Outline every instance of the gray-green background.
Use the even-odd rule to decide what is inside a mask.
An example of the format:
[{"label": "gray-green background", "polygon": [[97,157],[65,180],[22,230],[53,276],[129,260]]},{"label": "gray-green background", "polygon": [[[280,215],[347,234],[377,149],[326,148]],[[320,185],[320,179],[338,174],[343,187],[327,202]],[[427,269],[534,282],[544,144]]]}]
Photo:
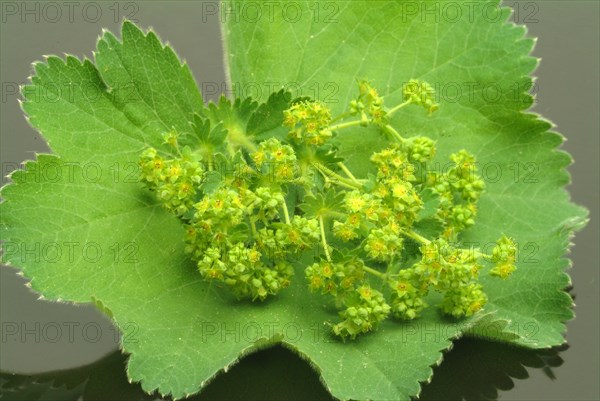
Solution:
[{"label": "gray-green background", "polygon": [[[574,267],[572,271],[577,318],[567,324],[569,349],[560,354],[565,363],[554,371],[557,379],[552,382],[541,370],[530,369],[530,379],[516,381],[515,388],[500,395],[505,400],[600,400],[599,383],[599,241],[598,217],[599,129],[599,34],[600,7],[597,1],[543,1],[513,1],[506,3],[515,7],[517,22],[526,24],[531,35],[539,38],[534,54],[543,60],[537,72],[537,102],[534,110],[554,122],[568,140],[562,148],[571,153],[576,161],[570,168],[573,184],[569,187],[574,201],[590,209],[591,223],[576,237],[571,256]],[[2,84],[0,124],[2,179],[22,161],[33,158],[34,152],[47,152],[44,141],[26,122],[18,103],[17,86],[26,82],[31,72],[31,63],[44,55],[69,53],[89,57],[102,28],[118,32],[121,18],[128,16],[143,27],[153,27],[165,41],[170,42],[181,57],[187,60],[199,85],[212,93],[204,93],[207,99],[216,99],[215,88],[225,87],[218,16],[206,14],[216,2],[169,1],[137,2],[53,2],[57,7],[41,2],[2,2],[0,29],[0,80]],[[115,332],[109,321],[93,308],[38,301],[37,296],[26,288],[26,281],[9,268],[1,267],[1,289],[0,316],[4,335],[0,344],[0,369],[29,372],[72,367],[91,362],[117,347]],[[39,339],[34,334],[5,336],[7,330],[16,324],[20,332],[25,328],[37,330]],[[61,327],[62,335],[55,343],[47,340],[54,337],[56,326]]]}]

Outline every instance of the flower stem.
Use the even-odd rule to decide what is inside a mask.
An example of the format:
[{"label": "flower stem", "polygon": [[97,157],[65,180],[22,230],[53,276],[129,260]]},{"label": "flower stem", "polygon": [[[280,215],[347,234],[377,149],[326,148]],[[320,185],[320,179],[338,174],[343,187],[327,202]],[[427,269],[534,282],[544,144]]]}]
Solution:
[{"label": "flower stem", "polygon": [[486,259],[491,259],[492,257],[493,256],[488,254],[478,251],[480,250],[474,249],[473,248],[473,252],[476,257],[480,257]]},{"label": "flower stem", "polygon": [[288,208],[285,199],[283,199],[283,210],[286,224],[290,225],[291,223]]},{"label": "flower stem", "polygon": [[411,103],[411,100],[408,100],[398,105],[391,109],[387,112],[387,115],[390,116],[402,108]]},{"label": "flower stem", "polygon": [[361,189],[362,185],[359,183],[346,178],[341,176],[325,166],[317,162],[313,162],[313,166],[319,170],[322,175],[326,178],[332,179],[330,178],[334,177],[337,181],[331,179],[332,182],[348,187],[352,189]]},{"label": "flower stem", "polygon": [[392,272],[394,265],[394,258],[395,260],[393,253],[386,269],[386,274],[388,274]]},{"label": "flower stem", "polygon": [[358,184],[361,184],[343,162],[338,162],[338,165],[350,179],[354,182]]},{"label": "flower stem", "polygon": [[330,183],[341,186],[348,189],[356,189],[354,186],[346,184],[345,183],[332,180],[324,174],[322,172],[323,178],[324,176],[325,183]]},{"label": "flower stem", "polygon": [[207,162],[208,166],[208,171],[211,172],[213,171],[213,157],[212,153],[208,153],[208,158]]},{"label": "flower stem", "polygon": [[386,279],[386,274],[383,273],[371,268],[367,266],[363,266],[363,270],[378,277],[382,279]]},{"label": "flower stem", "polygon": [[328,247],[327,241],[325,235],[324,222],[322,214],[319,218],[320,229],[321,235],[322,243],[327,261],[331,262],[331,258]]},{"label": "flower stem", "polygon": [[346,112],[339,115],[331,120],[332,123],[343,119],[352,115],[350,112]]},{"label": "flower stem", "polygon": [[431,241],[415,232],[411,230],[400,230],[402,234],[403,234],[413,239],[426,245],[430,244],[432,242]]},{"label": "flower stem", "polygon": [[354,121],[350,121],[343,123],[337,124],[329,127],[329,128],[331,131],[338,130],[346,128],[360,125],[363,122],[360,120],[352,120]]},{"label": "flower stem", "polygon": [[252,218],[251,216],[249,219],[252,235],[255,240],[258,236],[256,227],[255,222]]},{"label": "flower stem", "polygon": [[400,143],[403,143],[407,141],[390,125],[386,125],[384,128],[386,131],[388,133]]}]

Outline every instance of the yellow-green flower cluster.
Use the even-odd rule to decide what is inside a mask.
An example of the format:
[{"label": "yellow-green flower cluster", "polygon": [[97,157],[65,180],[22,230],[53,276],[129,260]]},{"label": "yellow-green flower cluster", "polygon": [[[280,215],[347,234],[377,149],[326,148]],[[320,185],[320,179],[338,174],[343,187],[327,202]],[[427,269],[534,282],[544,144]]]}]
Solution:
[{"label": "yellow-green flower cluster", "polygon": [[356,285],[362,283],[365,275],[364,268],[364,263],[357,258],[338,262],[331,262],[324,260],[313,264],[305,270],[305,274],[309,283],[309,290],[314,291],[320,290],[324,294],[330,294],[336,297],[339,301],[343,302],[344,298],[349,292],[354,290]]},{"label": "yellow-green flower cluster", "polygon": [[[473,224],[478,201],[484,188],[483,180],[478,176],[474,157],[464,150],[451,155],[452,167],[443,174],[438,174],[434,182],[421,182],[416,175],[416,165],[424,166],[433,159],[436,151],[435,142],[425,137],[412,137],[374,153],[371,158],[377,172],[369,188],[346,190],[341,207],[334,214],[331,231],[334,237],[351,246],[360,263],[356,265],[361,275],[349,273],[345,265],[334,259],[312,264],[306,271],[309,288],[333,296],[346,307],[340,314],[343,320],[333,328],[335,334],[345,337],[363,333],[373,328],[377,319],[353,305],[358,289],[368,284],[367,273],[371,273],[386,281],[390,300],[388,307],[383,294],[377,303],[398,319],[409,320],[417,318],[426,307],[425,297],[433,290],[443,294],[442,311],[456,318],[470,316],[483,308],[488,301],[478,280],[482,265],[480,261],[484,256],[474,249],[462,249],[449,243],[448,238],[455,239],[458,232]],[[432,241],[415,234],[413,228],[424,205],[419,192],[430,185],[440,200],[436,216],[443,224],[441,235]],[[491,258],[496,265],[490,273],[505,278],[514,268],[515,249],[511,241],[504,237],[498,243]],[[408,239],[421,242],[419,260],[411,265],[396,267],[404,254],[404,242]],[[388,266],[385,273],[366,266],[366,260],[377,266]]]},{"label": "yellow-green flower cluster", "polygon": [[291,220],[290,224],[281,224],[275,232],[276,241],[280,244],[284,244],[296,252],[300,252],[309,249],[319,242],[319,225],[317,220],[295,215]]},{"label": "yellow-green flower cluster", "polygon": [[377,179],[373,194],[385,205],[389,208],[389,213],[395,222],[402,227],[410,227],[416,219],[417,215],[424,205],[417,191],[417,188],[413,184],[416,180],[414,164],[409,161],[409,153],[399,145],[396,145],[373,154],[371,160],[377,167]]},{"label": "yellow-green flower cluster", "polygon": [[365,284],[356,289],[347,299],[345,303],[346,307],[339,315],[344,320],[333,326],[333,333],[345,339],[346,337],[355,338],[357,335],[368,332],[374,329],[389,315],[390,307],[386,302],[382,293]]},{"label": "yellow-green flower cluster", "polygon": [[283,223],[285,202],[283,194],[280,190],[269,187],[258,187],[254,191],[244,187],[232,188],[222,187],[207,195],[193,206],[196,211],[188,227],[186,237],[188,245],[187,249],[197,261],[198,270],[205,278],[218,280],[227,284],[238,297],[246,297],[262,300],[288,286],[293,270],[288,258],[293,252],[305,249],[318,240],[319,227],[317,221],[296,216],[289,223]]},{"label": "yellow-green flower cluster", "polygon": [[492,251],[492,256],[491,260],[496,264],[490,271],[491,275],[505,279],[511,275],[516,268],[516,259],[517,247],[514,241],[506,236],[502,236],[497,242]]},{"label": "yellow-green flower cluster", "polygon": [[185,214],[192,206],[195,200],[196,190],[205,177],[205,172],[203,167],[200,162],[189,156],[184,156],[172,159],[166,159],[159,155],[156,149],[152,148],[148,148],[143,151],[139,161],[141,181],[145,183],[147,187],[155,192],[157,197],[168,210],[180,216]]},{"label": "yellow-green flower cluster", "polygon": [[283,144],[278,140],[273,137],[260,143],[257,150],[250,155],[258,171],[261,176],[271,180],[276,183],[283,183],[292,181],[297,174],[297,162],[294,150],[291,146]]},{"label": "yellow-green flower cluster", "polygon": [[247,158],[240,154],[235,160],[243,164],[246,180],[242,180],[237,176],[224,176],[218,186],[206,189],[202,186],[208,173],[187,147],[180,152],[176,133],[168,133],[164,141],[177,151],[178,157],[163,157],[153,148],[146,149],[140,157],[141,179],[148,188],[154,190],[165,207],[179,216],[184,222],[186,246],[186,251],[196,263],[201,275],[207,279],[220,281],[229,287],[237,297],[263,300],[269,295],[273,295],[288,285],[293,271],[290,259],[292,254],[309,248],[320,239],[318,221],[300,216],[289,216],[282,185],[293,181],[297,165],[295,152],[292,147],[272,138],[258,144],[255,151],[249,154]]},{"label": "yellow-green flower cluster", "polygon": [[472,250],[456,248],[441,238],[420,247],[422,256],[421,260],[413,266],[420,280],[420,281],[428,285],[433,285],[437,290],[444,291],[450,288],[459,287],[478,278],[479,271],[482,267],[478,262],[477,254]]},{"label": "yellow-green flower cluster", "polygon": [[441,306],[442,311],[447,314],[451,315],[456,318],[467,317],[472,315],[483,308],[487,301],[487,297],[483,291],[481,284],[477,283],[470,283],[470,284],[449,290],[445,294]]},{"label": "yellow-green flower cluster", "polygon": [[330,110],[322,103],[318,101],[303,101],[294,104],[288,109],[284,111],[284,126],[290,129],[289,133],[289,137],[297,143],[318,146],[322,145],[333,135],[329,127],[332,119]]},{"label": "yellow-green flower cluster", "polygon": [[403,88],[403,92],[404,100],[423,107],[430,113],[435,111],[440,107],[435,101],[435,91],[428,83],[417,80],[411,80],[405,84]]},{"label": "yellow-green flower cluster", "polygon": [[475,158],[464,149],[450,156],[454,165],[444,174],[438,173],[429,177],[428,182],[439,196],[440,202],[439,210],[437,215],[446,228],[444,234],[445,238],[455,238],[457,234],[474,224],[477,213],[477,203],[485,187],[485,183],[478,174]]},{"label": "yellow-green flower cluster", "polygon": [[256,246],[248,247],[243,242],[238,242],[229,247],[207,247],[197,264],[199,270],[203,277],[221,281],[230,287],[233,293],[239,298],[264,299],[269,295],[275,294],[281,289],[289,285],[289,280],[293,273],[291,265],[282,261],[266,265],[263,256]]},{"label": "yellow-green flower cluster", "polygon": [[350,241],[368,232],[368,226],[369,222],[380,222],[385,225],[385,218],[392,213],[384,207],[380,199],[373,195],[364,193],[357,191],[350,192],[346,192],[343,205],[345,213],[346,212],[344,221],[335,220],[333,223],[333,232],[336,237],[344,241]]},{"label": "yellow-green flower cluster", "polygon": [[[441,238],[421,247],[422,259],[413,266],[415,276],[423,288],[430,287],[445,294],[445,299],[454,299],[454,308],[462,307],[467,317],[485,306],[485,299],[480,299],[478,304],[471,303],[469,298],[464,304],[459,304],[456,295],[462,289],[471,287],[477,284],[480,270],[484,267],[479,263],[478,256],[474,250],[456,248]],[[456,308],[451,314],[456,317],[462,317]]]},{"label": "yellow-green flower cluster", "polygon": [[350,111],[351,115],[359,115],[361,120],[361,125],[366,126],[371,122],[375,124],[380,125],[387,122],[387,114],[384,107],[383,97],[380,96],[377,90],[370,85],[367,81],[362,80],[358,82],[359,93],[358,98],[350,102]]},{"label": "yellow-green flower cluster", "polygon": [[369,258],[375,261],[386,262],[390,262],[395,256],[399,256],[402,249],[403,240],[399,233],[391,223],[380,228],[372,229],[369,233],[365,241],[364,250]]},{"label": "yellow-green flower cluster", "polygon": [[435,155],[436,150],[435,143],[432,139],[426,137],[420,136],[415,137],[411,138],[407,141],[408,146],[406,146],[408,155],[409,161],[415,163],[426,163],[432,160]]},{"label": "yellow-green flower cluster", "polygon": [[427,305],[423,298],[427,295],[429,286],[423,284],[414,269],[404,269],[399,272],[397,278],[389,282],[391,293],[391,313],[397,318],[403,320],[411,320],[416,318]]},{"label": "yellow-green flower cluster", "polygon": [[[305,100],[291,104],[283,113],[282,125],[288,129],[288,139],[271,138],[257,143],[252,136],[243,137],[244,147],[218,146],[220,138],[210,137],[212,147],[193,152],[187,146],[180,150],[177,133],[171,132],[165,136],[165,143],[175,150],[176,157],[163,157],[153,148],[146,149],[140,157],[141,179],[165,206],[182,220],[185,230],[186,250],[205,279],[219,281],[239,298],[262,300],[288,286],[293,275],[292,260],[310,250],[318,252],[317,261],[305,269],[309,290],[332,296],[340,310],[341,321],[332,325],[332,332],[344,340],[374,330],[388,315],[404,321],[417,318],[427,306],[426,300],[431,290],[442,294],[441,311],[456,318],[474,315],[486,305],[487,298],[479,281],[485,260],[494,265],[488,273],[506,279],[515,270],[517,246],[513,240],[505,236],[498,240],[489,256],[476,249],[463,249],[458,244],[458,234],[476,223],[477,205],[486,185],[478,174],[475,157],[465,150],[453,153],[449,170],[420,176],[436,155],[436,142],[424,136],[404,137],[392,126],[390,117],[399,109],[410,104],[421,106],[431,113],[438,108],[432,87],[425,82],[411,79],[403,88],[404,103],[385,109],[383,97],[366,81],[358,81],[358,97],[351,102],[349,111],[334,119],[330,111],[322,102]],[[322,147],[333,135],[343,143],[343,128],[375,125],[391,143],[371,154],[372,171],[365,177],[356,177],[340,158],[334,143]],[[226,173],[217,180],[214,173],[215,159],[229,168],[235,165],[239,175]],[[241,127],[234,137],[238,141],[244,133]],[[379,286],[372,285],[372,280],[380,280]],[[206,162],[207,172],[200,162]]]}]

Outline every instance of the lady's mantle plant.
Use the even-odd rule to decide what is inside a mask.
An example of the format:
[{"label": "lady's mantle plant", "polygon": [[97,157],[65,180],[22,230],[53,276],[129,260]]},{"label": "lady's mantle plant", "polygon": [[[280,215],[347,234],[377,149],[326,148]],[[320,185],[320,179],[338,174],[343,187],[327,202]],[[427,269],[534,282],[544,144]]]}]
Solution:
[{"label": "lady's mantle plant", "polygon": [[[455,244],[461,232],[476,223],[477,203],[486,184],[477,173],[475,157],[464,149],[451,155],[452,166],[445,172],[428,171],[428,165],[436,154],[435,141],[423,136],[403,137],[389,124],[393,114],[411,104],[422,106],[430,113],[437,109],[432,88],[428,83],[410,80],[403,89],[403,103],[387,110],[383,99],[368,82],[359,81],[357,98],[350,102],[349,110],[335,118],[322,102],[304,99],[291,102],[290,107],[277,114],[288,131],[285,141],[272,137],[257,143],[244,132],[229,133],[221,128],[223,112],[257,109],[250,101],[231,103],[225,99],[195,118],[193,132],[182,135],[174,131],[165,134],[165,142],[172,154],[161,155],[154,147],[146,148],[140,158],[141,179],[166,208],[181,219],[185,228],[186,249],[204,277],[226,284],[237,297],[263,300],[289,286],[294,272],[293,261],[304,251],[313,251],[318,261],[307,266],[305,272],[309,289],[332,295],[343,309],[340,315],[343,320],[333,326],[333,332],[342,338],[370,331],[391,314],[401,320],[414,320],[427,305],[424,299],[432,288],[444,294],[441,310],[456,318],[471,316],[483,308],[488,300],[478,280],[483,258],[493,262],[492,275],[507,278],[515,269],[517,247],[512,239],[503,236],[488,255],[475,248],[461,248]],[[376,172],[367,179],[358,179],[340,159],[328,140],[346,128],[374,125],[389,141],[388,146],[372,154],[370,160]],[[414,231],[415,224],[427,220],[421,216],[427,194],[435,199],[434,221],[438,227],[434,239],[428,239]],[[301,203],[291,209],[286,200],[298,195]],[[405,245],[409,241],[416,243],[419,251],[412,251]],[[369,274],[379,281],[375,287],[368,278]],[[281,92],[271,98],[290,98]],[[331,246],[327,237],[337,240]]]},{"label": "lady's mantle plant", "polygon": [[[586,212],[571,204],[564,189],[570,156],[556,150],[562,137],[547,131],[551,124],[523,111],[531,104],[529,75],[538,61],[528,56],[534,42],[523,38],[524,30],[506,22],[509,12],[488,1],[485,12],[466,13],[453,22],[406,11],[400,2],[351,2],[338,4],[334,20],[317,17],[307,2],[298,21],[228,19],[223,25],[231,87],[244,88],[261,81],[303,89],[305,93],[259,93],[256,99],[224,100],[206,107],[189,70],[152,32],[146,34],[127,21],[120,40],[106,31],[99,40],[93,61],[52,57],[35,65],[35,75],[23,91],[23,107],[32,125],[41,131],[55,155],[39,155],[10,176],[13,182],[2,190],[3,261],[21,268],[34,289],[49,299],[96,303],[123,331],[122,347],[129,355],[128,374],[145,388],[180,398],[196,392],[218,372],[253,350],[278,342],[302,355],[318,370],[329,392],[341,399],[406,399],[415,395],[455,336],[471,334],[539,349],[563,343],[564,321],[572,316],[564,256],[572,231],[583,224]],[[88,244],[102,251],[95,255],[55,251]],[[25,251],[51,243],[56,254],[35,258]],[[449,83],[469,92],[449,99]],[[490,19],[490,8],[497,10],[497,18]],[[355,340],[342,342],[335,335]]]}]

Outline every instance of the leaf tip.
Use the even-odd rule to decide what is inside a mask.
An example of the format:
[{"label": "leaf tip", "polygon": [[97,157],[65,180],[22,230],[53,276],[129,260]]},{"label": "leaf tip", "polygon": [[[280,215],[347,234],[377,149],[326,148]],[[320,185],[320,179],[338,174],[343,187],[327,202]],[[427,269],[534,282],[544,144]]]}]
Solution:
[{"label": "leaf tip", "polygon": [[144,37],[146,36],[143,30],[133,22],[131,20],[125,19],[123,20],[122,29],[122,39],[126,36],[131,36]]}]

